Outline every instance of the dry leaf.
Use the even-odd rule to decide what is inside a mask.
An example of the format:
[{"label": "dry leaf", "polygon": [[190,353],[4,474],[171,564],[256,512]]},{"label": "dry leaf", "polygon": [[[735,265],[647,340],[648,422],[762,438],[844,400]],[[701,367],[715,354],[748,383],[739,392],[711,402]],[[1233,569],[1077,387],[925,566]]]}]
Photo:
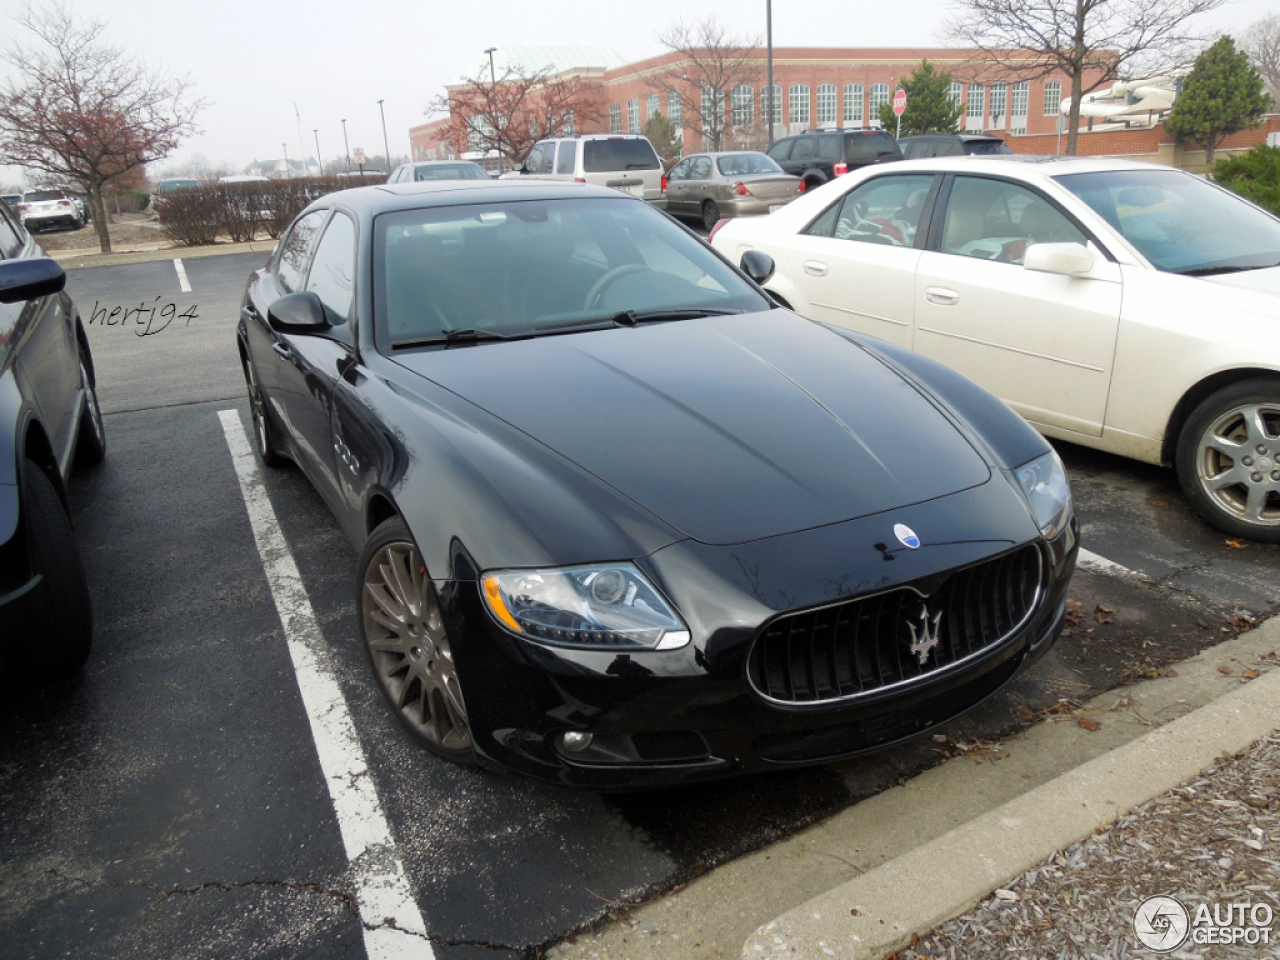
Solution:
[{"label": "dry leaf", "polygon": [[1253,669],[1247,669],[1242,674],[1243,679],[1248,680],[1256,679],[1261,675],[1260,671]]},{"label": "dry leaf", "polygon": [[1161,499],[1153,499],[1151,502],[1153,506],[1163,509],[1167,509],[1170,505],[1168,501],[1165,501]]},{"label": "dry leaf", "polygon": [[1218,671],[1224,675],[1232,675],[1234,672],[1234,668],[1228,665],[1221,665],[1217,667]]},{"label": "dry leaf", "polygon": [[1077,720],[1079,726],[1088,731],[1093,732],[1099,730],[1101,726],[1099,722],[1089,717],[1079,717]]},{"label": "dry leaf", "polygon": [[1116,620],[1113,610],[1099,603],[1095,609],[1094,618],[1099,624],[1114,624]]},{"label": "dry leaf", "polygon": [[1174,678],[1178,676],[1178,674],[1174,668],[1168,666],[1160,668],[1158,672],[1158,676],[1168,678]]},{"label": "dry leaf", "polygon": [[1016,709],[1015,713],[1020,719],[1027,720],[1033,719],[1035,715],[1032,711],[1023,707],[1021,707]]}]

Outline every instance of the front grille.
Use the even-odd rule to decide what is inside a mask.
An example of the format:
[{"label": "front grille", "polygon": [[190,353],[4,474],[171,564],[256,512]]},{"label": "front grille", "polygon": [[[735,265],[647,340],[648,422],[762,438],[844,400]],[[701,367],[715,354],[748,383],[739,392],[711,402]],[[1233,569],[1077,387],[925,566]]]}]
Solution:
[{"label": "front grille", "polygon": [[1028,621],[1041,599],[1043,575],[1040,549],[1034,545],[953,572],[928,596],[909,586],[811,611],[785,615],[769,623],[753,644],[748,663],[748,677],[755,690],[771,701],[799,705],[850,699],[930,676],[999,645]]}]

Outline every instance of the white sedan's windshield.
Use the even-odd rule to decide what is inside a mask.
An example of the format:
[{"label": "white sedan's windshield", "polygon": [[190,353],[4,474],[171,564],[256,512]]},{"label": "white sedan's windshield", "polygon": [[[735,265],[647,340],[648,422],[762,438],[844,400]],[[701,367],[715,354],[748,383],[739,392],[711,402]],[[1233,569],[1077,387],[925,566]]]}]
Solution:
[{"label": "white sedan's windshield", "polygon": [[1206,275],[1280,266],[1280,221],[1223,189],[1180,171],[1143,170],[1061,175],[1056,180],[1090,206],[1159,270],[1192,275]]}]

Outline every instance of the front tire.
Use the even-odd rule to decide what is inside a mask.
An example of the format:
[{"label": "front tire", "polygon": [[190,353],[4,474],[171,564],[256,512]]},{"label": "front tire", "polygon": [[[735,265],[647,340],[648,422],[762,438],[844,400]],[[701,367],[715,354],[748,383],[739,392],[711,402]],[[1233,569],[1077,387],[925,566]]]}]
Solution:
[{"label": "front tire", "polygon": [[251,360],[246,359],[243,363],[249,399],[256,447],[265,466],[276,467],[284,465],[285,459],[278,451],[275,445],[263,395]]},{"label": "front tire", "polygon": [[384,696],[403,724],[433,753],[456,763],[471,765],[475,762],[472,737],[449,638],[430,578],[408,527],[398,518],[391,518],[379,525],[364,546],[358,565],[358,601],[360,628],[368,658]]},{"label": "front tire", "polygon": [[75,457],[77,467],[88,467],[100,464],[105,457],[107,444],[103,419],[96,393],[96,387],[89,372],[90,363],[86,349],[82,343],[79,348],[80,373],[86,400],[78,433]]},{"label": "front tire", "polygon": [[35,462],[26,461],[22,476],[23,519],[29,541],[34,571],[44,579],[39,586],[38,613],[29,641],[15,656],[14,671],[19,682],[39,683],[70,677],[81,667],[89,655],[92,638],[92,618],[88,586],[69,516],[51,480]]},{"label": "front tire", "polygon": [[1212,525],[1231,535],[1264,542],[1280,542],[1280,377],[1255,377],[1227,386],[1200,402],[1184,425],[1178,439],[1175,462],[1180,483],[1192,506]]}]

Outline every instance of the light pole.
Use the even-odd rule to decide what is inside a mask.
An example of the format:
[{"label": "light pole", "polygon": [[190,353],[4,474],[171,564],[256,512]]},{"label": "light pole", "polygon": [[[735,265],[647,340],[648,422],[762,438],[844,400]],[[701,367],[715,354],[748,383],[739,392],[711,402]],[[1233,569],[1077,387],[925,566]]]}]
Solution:
[{"label": "light pole", "polygon": [[486,48],[485,53],[489,56],[491,71],[491,80],[493,111],[496,129],[499,155],[498,159],[499,173],[503,173],[503,155],[501,147],[502,142],[501,119],[497,112],[497,101],[496,72],[494,62],[494,54],[497,47]]},{"label": "light pole", "polygon": [[341,120],[343,130],[344,146],[349,174],[351,171],[351,161],[349,145],[347,136],[346,121],[345,118]]},{"label": "light pole", "polygon": [[282,148],[284,156],[285,172],[286,178],[291,178],[291,172],[287,155],[287,143],[282,143]]},{"label": "light pole", "polygon": [[774,138],[775,97],[774,93],[771,0],[766,0],[767,63],[767,82],[768,86],[767,101],[767,148],[772,146]]},{"label": "light pole", "polygon": [[385,112],[383,106],[384,100],[381,99],[377,101],[379,106],[382,122],[382,130],[384,138],[384,150],[385,162],[388,174],[391,169],[391,161],[385,123]]},{"label": "light pole", "polygon": [[320,175],[324,174],[322,157],[321,156],[318,138],[318,129],[313,129],[313,133],[315,140],[317,155],[317,162],[319,169]]}]

